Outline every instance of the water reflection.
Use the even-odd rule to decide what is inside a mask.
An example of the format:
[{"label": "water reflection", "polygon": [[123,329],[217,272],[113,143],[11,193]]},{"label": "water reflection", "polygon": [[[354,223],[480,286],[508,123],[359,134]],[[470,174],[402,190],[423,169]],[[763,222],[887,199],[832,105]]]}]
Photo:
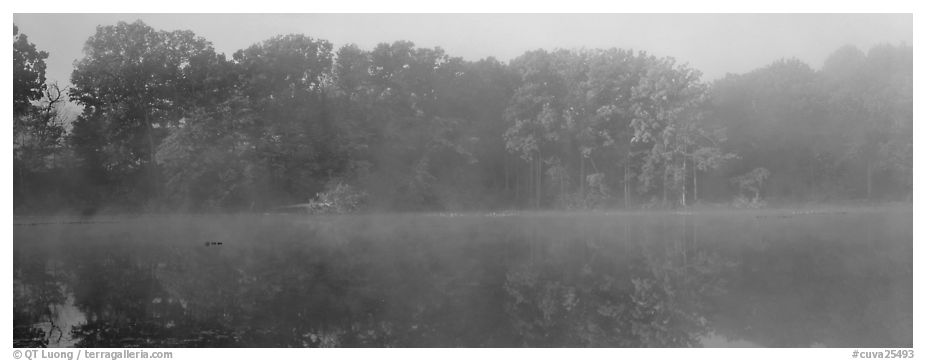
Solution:
[{"label": "water reflection", "polygon": [[911,236],[900,230],[908,218],[867,214],[814,219],[759,218],[752,215],[543,215],[503,217],[354,217],[306,219],[191,219],[131,220],[116,224],[16,228],[14,266],[14,346],[19,347],[449,347],[601,347],[862,346],[908,346],[912,344],[912,279]]},{"label": "water reflection", "polygon": [[13,301],[14,305],[13,320],[14,347],[46,347],[54,339],[56,343],[58,338],[63,338],[63,330],[57,322],[57,305],[63,304],[66,298],[59,282],[56,270],[52,269],[46,269],[46,262],[40,258],[14,251],[14,268]]},{"label": "water reflection", "polygon": [[[640,242],[648,228],[633,229],[627,222],[616,238],[609,228],[600,228],[597,237],[574,240],[583,243],[582,247],[553,242],[541,250],[541,255],[510,266],[504,287],[506,294],[505,308],[513,327],[524,346],[659,347],[700,346],[699,339],[708,332],[704,301],[723,292],[723,276],[736,265],[707,250],[695,248],[692,233],[668,234],[667,242]],[[579,257],[569,257],[569,249],[591,249]]]}]

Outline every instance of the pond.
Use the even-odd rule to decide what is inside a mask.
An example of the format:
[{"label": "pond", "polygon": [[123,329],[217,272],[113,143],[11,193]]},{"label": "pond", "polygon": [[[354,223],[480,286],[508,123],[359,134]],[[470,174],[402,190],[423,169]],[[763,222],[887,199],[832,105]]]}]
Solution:
[{"label": "pond", "polygon": [[728,212],[429,214],[318,217],[275,215],[115,217],[88,221],[16,218],[14,229],[14,347],[809,347],[912,347],[912,208],[803,211],[775,210]]}]

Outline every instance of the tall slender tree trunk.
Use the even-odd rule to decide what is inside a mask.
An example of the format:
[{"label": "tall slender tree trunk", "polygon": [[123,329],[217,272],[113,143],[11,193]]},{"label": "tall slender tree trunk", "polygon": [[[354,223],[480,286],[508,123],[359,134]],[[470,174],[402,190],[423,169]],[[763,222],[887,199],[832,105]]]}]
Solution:
[{"label": "tall slender tree trunk", "polygon": [[870,161],[866,161],[866,180],[867,198],[870,202],[871,199],[872,193],[872,172],[871,161],[869,160]]},{"label": "tall slender tree trunk", "polygon": [[681,206],[683,207],[687,207],[687,198],[686,200],[687,194],[687,158],[683,158],[682,161],[683,165],[682,166],[682,173]]},{"label": "tall slender tree trunk", "polygon": [[698,192],[697,179],[698,169],[694,167],[693,172],[693,201],[696,205],[698,201]]}]

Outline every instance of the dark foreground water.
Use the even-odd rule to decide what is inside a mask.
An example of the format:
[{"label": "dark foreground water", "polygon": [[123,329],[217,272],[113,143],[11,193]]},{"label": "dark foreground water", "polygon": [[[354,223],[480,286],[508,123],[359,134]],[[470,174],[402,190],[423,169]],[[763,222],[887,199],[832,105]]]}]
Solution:
[{"label": "dark foreground water", "polygon": [[44,224],[69,220],[17,218],[14,230],[14,345],[18,347],[65,346],[92,347],[317,347],[512,347],[693,347],[912,347],[912,210],[846,210],[807,214],[781,211],[639,214],[401,215],[308,218],[292,216],[208,216],[99,219],[94,223]]}]

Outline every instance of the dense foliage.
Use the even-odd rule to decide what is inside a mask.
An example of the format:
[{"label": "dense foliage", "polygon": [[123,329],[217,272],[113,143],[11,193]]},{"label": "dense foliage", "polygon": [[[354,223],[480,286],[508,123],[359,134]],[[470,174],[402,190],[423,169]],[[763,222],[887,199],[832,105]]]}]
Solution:
[{"label": "dense foliage", "polygon": [[[277,36],[234,53],[231,59],[215,52],[210,42],[188,31],[158,31],[139,21],[99,27],[84,45],[84,57],[76,62],[67,95],[84,109],[66,132],[54,110],[63,92],[44,85],[45,54],[14,27],[14,197],[17,210],[68,209],[92,211],[106,206],[126,210],[261,210],[310,201],[345,184],[366,195],[366,206],[392,210],[688,206],[701,201],[728,202],[739,196],[757,204],[763,200],[904,199],[912,193],[912,47],[880,44],[865,53],[851,46],[835,51],[819,71],[793,58],[741,75],[729,75],[710,84],[701,80],[701,72],[667,58],[621,49],[530,51],[506,64],[492,58],[469,61],[404,41],[380,44],[370,51],[349,44],[336,49],[330,42],[301,35]],[[766,170],[758,181],[754,169]]]}]

